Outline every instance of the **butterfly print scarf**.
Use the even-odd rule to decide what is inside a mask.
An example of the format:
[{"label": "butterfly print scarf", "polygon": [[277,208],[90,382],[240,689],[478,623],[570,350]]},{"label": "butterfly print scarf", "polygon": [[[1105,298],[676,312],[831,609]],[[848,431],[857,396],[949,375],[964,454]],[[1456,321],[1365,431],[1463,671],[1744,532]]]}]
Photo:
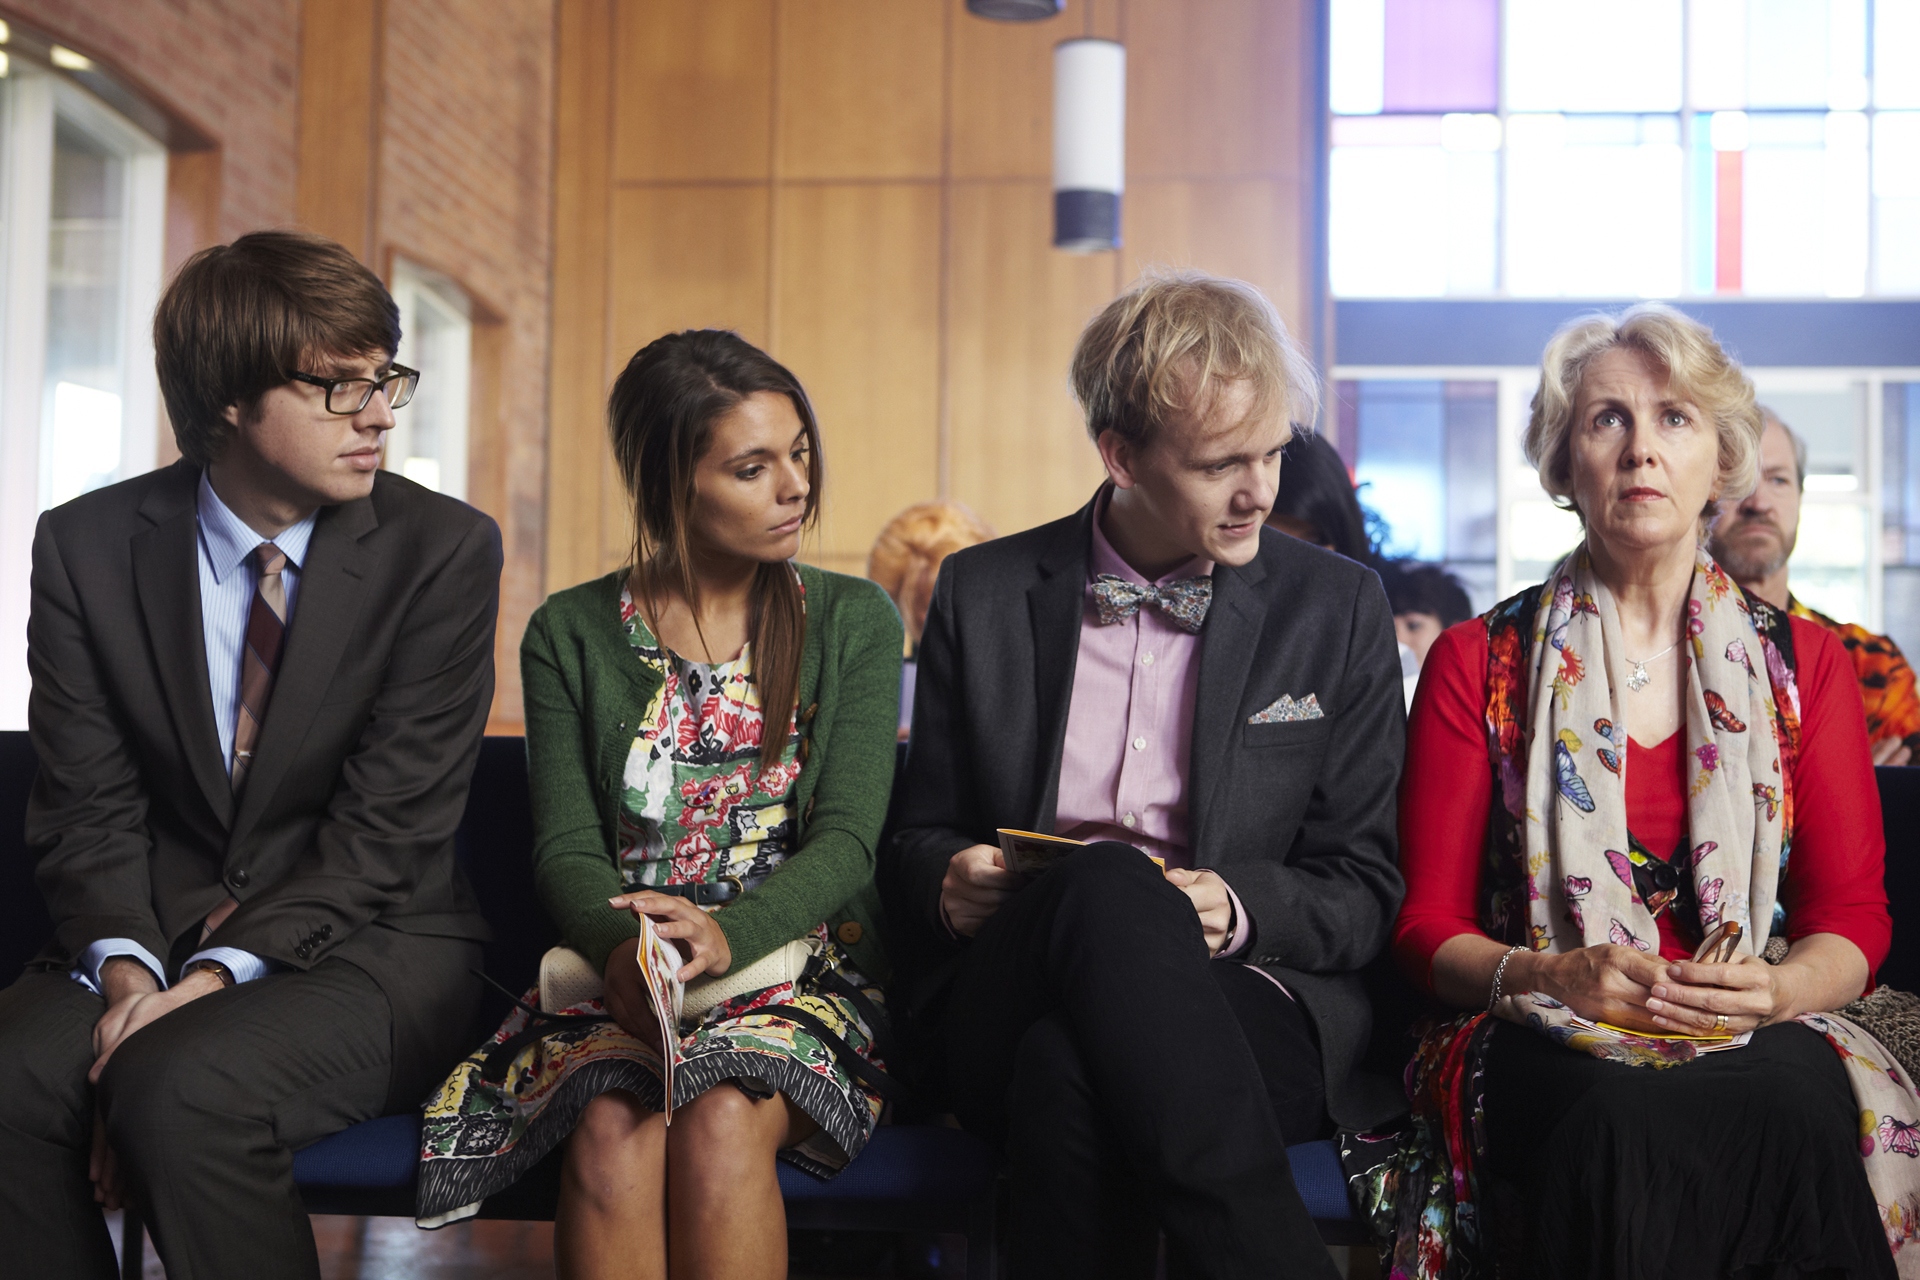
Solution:
[{"label": "butterfly print scarf", "polygon": [[[1527,868],[1525,942],[1536,950],[1561,951],[1608,943],[1657,950],[1656,914],[1635,886],[1627,826],[1625,780],[1628,758],[1625,726],[1627,661],[1611,594],[1592,572],[1584,546],[1567,557],[1544,586],[1537,610],[1524,714],[1528,749],[1502,761],[1502,799],[1519,830]],[[1678,871],[1692,880],[1703,932],[1728,919],[1743,926],[1742,949],[1757,955],[1773,931],[1779,870],[1791,825],[1792,796],[1763,638],[1755,628],[1744,595],[1703,549],[1697,559],[1686,605],[1684,754],[1686,763],[1689,848]],[[1566,1011],[1536,1008],[1518,996],[1500,1014],[1525,1023],[1533,1013],[1564,1022]]]}]

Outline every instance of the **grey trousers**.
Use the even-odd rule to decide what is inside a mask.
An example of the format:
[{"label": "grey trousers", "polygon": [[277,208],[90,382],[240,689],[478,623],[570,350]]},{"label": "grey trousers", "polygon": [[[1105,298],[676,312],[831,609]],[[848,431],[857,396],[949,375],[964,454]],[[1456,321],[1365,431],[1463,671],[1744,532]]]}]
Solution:
[{"label": "grey trousers", "polygon": [[[110,1280],[117,1275],[110,1239],[86,1173],[97,1104],[118,1158],[123,1189],[146,1221],[170,1280],[320,1276],[310,1225],[292,1180],[292,1151],[388,1109],[394,1070],[394,1021],[387,997],[370,976],[349,962],[329,958],[305,973],[280,973],[203,997],[144,1027],[119,1045],[96,1090],[85,1078],[94,1058],[90,1036],[105,1002],[62,973],[28,973],[0,995],[0,1278]],[[478,963],[477,945],[433,938],[445,962],[425,965],[422,980],[446,982],[449,1001],[468,996],[471,984],[462,962]],[[464,1046],[450,1047],[449,1067]]]}]

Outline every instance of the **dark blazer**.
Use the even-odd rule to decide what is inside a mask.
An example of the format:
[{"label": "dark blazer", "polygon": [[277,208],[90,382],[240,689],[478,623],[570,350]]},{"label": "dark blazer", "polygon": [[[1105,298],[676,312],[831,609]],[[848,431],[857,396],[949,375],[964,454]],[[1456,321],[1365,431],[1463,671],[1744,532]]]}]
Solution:
[{"label": "dark blazer", "polygon": [[205,945],[238,947],[297,971],[336,955],[363,968],[390,994],[399,1029],[408,1021],[406,949],[392,933],[482,939],[487,932],[472,891],[455,865],[453,842],[490,706],[501,550],[497,525],[477,510],[382,471],[369,497],[320,510],[254,764],[237,806],[218,742],[203,638],[197,562],[196,467],[183,462],[66,502],[41,516],[33,545],[29,726],[40,767],[27,809],[27,838],[57,934],[38,964],[63,968],[93,941],[114,936],[136,940],[174,971],[198,947],[199,922],[230,893],[241,905]]},{"label": "dark blazer", "polygon": [[[1396,793],[1406,736],[1402,685],[1389,605],[1376,574],[1349,560],[1266,528],[1256,558],[1244,567],[1218,566],[1201,648],[1188,788],[1193,865],[1214,869],[1231,885],[1256,927],[1248,957],[1284,984],[1310,1011],[1320,1037],[1330,1114],[1342,1126],[1364,1128],[1405,1110],[1398,1083],[1357,1072],[1372,1022],[1358,972],[1382,951],[1404,890],[1396,864]],[[912,735],[882,883],[895,930],[915,929],[902,965],[924,975],[911,1006],[930,1011],[960,945],[947,941],[938,908],[941,881],[951,855],[972,843],[995,843],[999,826],[1052,832],[1085,597],[1093,503],[1074,516],[953,554],[940,570],[921,647]],[[1316,694],[1324,719],[1253,725],[1248,719],[1282,697]]]}]

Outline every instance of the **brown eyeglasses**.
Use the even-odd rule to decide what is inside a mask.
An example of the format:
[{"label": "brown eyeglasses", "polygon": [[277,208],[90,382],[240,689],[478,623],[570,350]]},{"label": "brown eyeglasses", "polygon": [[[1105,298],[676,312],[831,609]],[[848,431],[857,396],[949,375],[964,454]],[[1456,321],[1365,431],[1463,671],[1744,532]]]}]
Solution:
[{"label": "brown eyeglasses", "polygon": [[286,376],[290,379],[323,388],[326,393],[326,407],[329,412],[349,417],[360,412],[367,406],[376,390],[386,393],[389,408],[398,410],[409,402],[418,384],[419,371],[396,364],[378,379],[360,377],[328,378],[299,371],[289,371]]}]

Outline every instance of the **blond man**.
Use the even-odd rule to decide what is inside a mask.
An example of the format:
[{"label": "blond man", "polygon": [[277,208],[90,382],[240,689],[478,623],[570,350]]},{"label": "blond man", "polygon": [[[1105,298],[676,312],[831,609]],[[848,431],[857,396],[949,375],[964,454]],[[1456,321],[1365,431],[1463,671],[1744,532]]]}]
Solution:
[{"label": "blond man", "polygon": [[[1392,615],[1377,577],[1355,563],[1267,528],[1285,443],[1312,412],[1314,378],[1265,298],[1241,283],[1190,274],[1149,279],[1106,307],[1080,337],[1071,380],[1108,478],[1077,515],[954,554],[941,569],[926,624],[904,790],[881,873],[902,951],[912,955],[911,1028],[960,1121],[1004,1147],[1012,1175],[1010,1255],[1013,1276],[1151,1276],[1158,1229],[1179,1273],[1212,1276],[1333,1276],[1289,1172],[1286,1145],[1383,1122],[1403,1107],[1396,1083],[1357,1072],[1371,1019],[1357,974],[1383,947],[1403,889],[1395,864],[1395,796],[1405,733]],[[1049,832],[1087,842],[1035,877],[1015,876],[996,845],[1001,828]]]}]

